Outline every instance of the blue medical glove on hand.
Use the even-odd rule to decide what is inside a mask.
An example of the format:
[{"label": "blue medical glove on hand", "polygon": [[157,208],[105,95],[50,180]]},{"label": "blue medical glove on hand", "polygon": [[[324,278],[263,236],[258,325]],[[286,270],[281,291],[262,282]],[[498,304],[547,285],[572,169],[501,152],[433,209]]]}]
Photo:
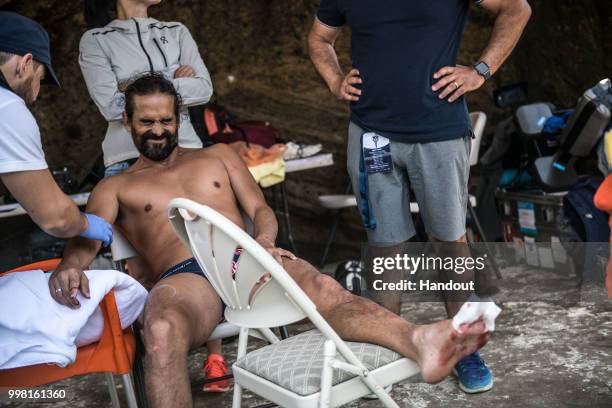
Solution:
[{"label": "blue medical glove on hand", "polygon": [[88,228],[80,236],[91,239],[96,240],[102,241],[104,247],[111,245],[113,234],[112,230],[112,226],[105,220],[93,214],[83,213],[87,220],[88,224]]}]

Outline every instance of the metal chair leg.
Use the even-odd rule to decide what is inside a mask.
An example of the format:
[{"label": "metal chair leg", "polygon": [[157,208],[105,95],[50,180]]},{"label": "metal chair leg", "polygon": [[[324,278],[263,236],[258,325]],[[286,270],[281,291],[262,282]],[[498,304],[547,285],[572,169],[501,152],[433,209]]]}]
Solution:
[{"label": "metal chair leg", "polygon": [[337,229],[341,215],[341,211],[337,211],[337,212],[336,216],[332,225],[332,227],[325,246],[322,258],[320,262],[320,268],[323,268],[325,266],[325,262],[327,259],[328,254],[336,234]]},{"label": "metal chair leg", "polygon": [[[132,326],[132,329],[134,334],[136,345],[135,355],[132,369],[133,377],[133,384],[134,386],[132,390],[135,396],[136,406],[140,408],[148,408],[148,402],[146,397],[146,393],[144,375],[143,355],[144,353],[144,344],[141,337],[139,321],[135,321]],[[125,261],[115,261],[114,263],[117,270],[127,274],[125,266]],[[126,387],[126,394],[128,391]]]},{"label": "metal chair leg", "polygon": [[488,244],[486,236],[484,232],[474,209],[468,197],[468,208],[471,217],[475,225],[478,232],[482,239],[490,262],[498,279],[503,279],[496,261]]},{"label": "metal chair leg", "polygon": [[280,336],[282,340],[286,339],[290,336],[289,335],[288,331],[287,326],[281,326],[277,329],[279,329]]},{"label": "metal chair leg", "polygon": [[[247,345],[249,333],[249,329],[245,328],[241,328],[238,342],[237,359],[239,359],[246,355]],[[232,408],[241,408],[242,391],[242,387],[238,383],[234,383],[234,390],[232,402]]]},{"label": "metal chair leg", "polygon": [[296,245],[294,240],[290,218],[289,208],[286,190],[284,182],[280,183],[280,187],[282,200],[283,212],[286,227],[287,235],[292,252],[297,256],[298,254]]},{"label": "metal chair leg", "polygon": [[148,408],[148,403],[146,393],[144,374],[143,356],[144,352],[144,345],[140,333],[140,326],[137,320],[132,326],[136,342],[136,348],[134,361],[132,370],[137,402],[139,408]]},{"label": "metal chair leg", "polygon": [[138,408],[138,405],[132,381],[130,374],[123,374],[121,377],[125,391],[127,402],[129,408]]},{"label": "metal chair leg", "polygon": [[120,408],[119,400],[117,390],[115,385],[114,380],[113,374],[109,372],[104,372],[110,396],[112,405],[113,408]]},{"label": "metal chair leg", "polygon": [[274,211],[278,221],[279,231],[278,236],[279,244],[286,246],[297,256],[297,248],[293,236],[288,203],[285,186],[284,183],[277,184],[272,187],[272,193],[274,205]]},{"label": "metal chair leg", "polygon": [[322,372],[320,381],[321,387],[319,404],[319,408],[331,408],[331,394],[333,375],[333,371],[332,362],[335,358],[336,354],[336,348],[335,343],[331,340],[326,340],[324,347],[323,357],[324,356]]}]

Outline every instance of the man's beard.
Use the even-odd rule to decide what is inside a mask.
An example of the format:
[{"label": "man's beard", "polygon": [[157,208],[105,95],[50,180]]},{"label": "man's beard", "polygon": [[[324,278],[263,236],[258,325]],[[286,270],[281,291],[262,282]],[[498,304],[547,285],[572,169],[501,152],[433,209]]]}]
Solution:
[{"label": "man's beard", "polygon": [[[177,133],[173,133],[169,131],[165,131],[160,135],[155,135],[152,131],[148,131],[140,135],[140,141],[136,146],[139,152],[144,156],[154,161],[161,161],[167,158],[177,146],[178,142]],[[156,144],[149,144],[147,140],[162,140],[165,139],[166,143],[162,145]]]},{"label": "man's beard", "polygon": [[35,78],[31,77],[25,80],[21,85],[14,88],[14,92],[18,95],[25,101],[26,105],[31,106],[35,102],[34,93],[32,86],[34,79]]}]

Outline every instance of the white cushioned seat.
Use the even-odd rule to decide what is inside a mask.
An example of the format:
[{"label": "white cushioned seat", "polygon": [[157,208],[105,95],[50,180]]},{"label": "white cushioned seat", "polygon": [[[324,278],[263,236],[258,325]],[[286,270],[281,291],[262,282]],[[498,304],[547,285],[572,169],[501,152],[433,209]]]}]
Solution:
[{"label": "white cushioned seat", "polygon": [[[253,351],[237,361],[235,365],[297,394],[304,396],[320,392],[321,388],[321,375],[323,364],[323,349],[326,338],[316,329],[289,338]],[[403,358],[399,354],[383,347],[367,343],[345,342],[348,346],[363,363],[368,370],[373,370]],[[334,368],[332,384],[336,385],[355,377],[355,375]],[[339,354],[338,359],[344,360]]]}]

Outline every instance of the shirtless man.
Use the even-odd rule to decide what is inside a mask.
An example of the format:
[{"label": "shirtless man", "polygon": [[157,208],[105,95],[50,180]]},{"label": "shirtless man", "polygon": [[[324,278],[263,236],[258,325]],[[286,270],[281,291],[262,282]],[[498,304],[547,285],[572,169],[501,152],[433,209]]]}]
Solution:
[{"label": "shirtless man", "polygon": [[[419,363],[424,380],[434,383],[445,378],[459,359],[483,346],[487,340],[484,324],[480,321],[462,328],[461,333],[454,330],[449,320],[422,326],[415,325],[364,298],[354,296],[329,277],[318,272],[314,267],[285,250],[275,247],[277,224],[273,211],[267,206],[262,193],[239,156],[224,144],[202,149],[182,149],[177,147],[177,118],[180,99],[171,83],[156,74],[149,74],[134,81],[126,91],[126,109],[124,120],[141,154],[136,163],[124,173],[102,180],[92,192],[87,210],[105,219],[122,232],[148,266],[148,274],[140,279],[151,289],[144,311],[145,379],[149,403],[153,407],[190,406],[192,402],[187,360],[189,350],[203,345],[223,315],[221,301],[188,250],[179,240],[167,219],[167,204],[174,197],[185,197],[212,207],[241,227],[245,227],[239,208],[243,210],[253,222],[255,239],[276,258],[316,305],[318,310],[343,339],[378,344],[394,350]],[[101,247],[98,241],[76,238],[68,243],[62,263],[49,280],[51,294],[58,302],[71,307],[78,307],[77,290],[88,296],[88,281],[83,273]],[[56,288],[62,288],[67,297],[56,295]]]}]

